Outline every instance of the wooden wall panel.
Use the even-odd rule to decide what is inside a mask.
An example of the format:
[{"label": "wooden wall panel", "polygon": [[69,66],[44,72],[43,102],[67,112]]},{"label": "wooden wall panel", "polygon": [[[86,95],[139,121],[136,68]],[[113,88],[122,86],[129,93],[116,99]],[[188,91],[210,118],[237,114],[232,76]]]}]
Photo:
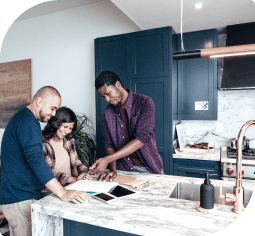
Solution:
[{"label": "wooden wall panel", "polygon": [[8,122],[13,115],[19,110],[27,105],[31,102],[31,59],[27,59],[29,60],[25,60],[3,63],[0,64],[0,128],[5,128]]}]

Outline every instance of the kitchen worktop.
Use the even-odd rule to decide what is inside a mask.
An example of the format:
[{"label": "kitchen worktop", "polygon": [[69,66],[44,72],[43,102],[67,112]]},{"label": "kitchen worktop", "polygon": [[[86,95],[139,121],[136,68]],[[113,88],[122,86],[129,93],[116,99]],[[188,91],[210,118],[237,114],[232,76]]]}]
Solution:
[{"label": "kitchen worktop", "polygon": [[173,158],[187,159],[202,160],[219,161],[220,161],[220,149],[215,149],[215,151],[213,152],[207,152],[209,151],[203,152],[199,152],[199,150],[193,152],[191,151],[182,151],[182,152],[177,150],[176,152],[178,153],[174,154],[173,153]]},{"label": "kitchen worktop", "polygon": [[[109,204],[104,203],[94,199],[88,194],[88,203],[79,205],[69,202],[62,202],[59,198],[52,194],[32,204],[32,222],[33,236],[46,236],[54,235],[58,236],[63,235],[63,219],[67,219],[71,220],[120,231],[141,235],[172,235],[176,236],[180,235],[209,235],[225,228],[234,222],[239,216],[231,211],[231,206],[216,205],[217,211],[213,213],[203,213],[196,210],[196,206],[200,203],[186,200],[168,198],[177,182],[197,183],[202,184],[203,179],[164,175],[143,174],[119,171],[119,174],[123,174],[135,177],[145,178],[149,180],[150,186],[140,190],[138,195]],[[234,183],[217,180],[211,180],[214,185],[232,185]],[[253,190],[254,185],[246,183],[244,186]]]}]

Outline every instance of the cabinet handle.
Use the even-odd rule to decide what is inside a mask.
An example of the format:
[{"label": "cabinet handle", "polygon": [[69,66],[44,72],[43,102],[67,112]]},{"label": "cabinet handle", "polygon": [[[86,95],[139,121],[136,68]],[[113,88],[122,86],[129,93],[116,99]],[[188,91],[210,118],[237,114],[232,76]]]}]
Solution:
[{"label": "cabinet handle", "polygon": [[199,174],[203,175],[205,173],[200,173],[196,172],[186,171],[186,173],[195,174]]},{"label": "cabinet handle", "polygon": [[[186,171],[186,173],[197,174],[205,175],[203,174],[207,172],[202,173],[189,171]],[[216,174],[210,174],[209,172],[210,176],[220,176],[222,175]]]}]

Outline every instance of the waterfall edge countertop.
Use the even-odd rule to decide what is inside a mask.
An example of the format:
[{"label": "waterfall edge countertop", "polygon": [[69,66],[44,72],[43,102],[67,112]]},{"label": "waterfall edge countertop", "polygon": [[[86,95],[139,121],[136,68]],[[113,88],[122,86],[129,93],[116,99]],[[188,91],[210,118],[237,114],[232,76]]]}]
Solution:
[{"label": "waterfall edge countertop", "polygon": [[[129,172],[119,171],[118,174],[122,174],[134,177],[149,179],[150,186],[140,190],[138,195],[128,198],[119,200],[110,204],[106,204],[93,198],[87,193],[88,199],[88,203],[79,205],[69,202],[62,202],[59,198],[52,194],[32,204],[32,224],[33,236],[54,235],[58,236],[63,235],[63,219],[67,219],[92,225],[139,235],[162,235],[185,236],[192,235],[201,236],[213,234],[225,228],[234,222],[239,216],[231,211],[232,206],[216,205],[217,211],[213,213],[203,213],[196,210],[196,207],[200,202],[169,198],[169,197],[175,186],[179,182],[195,183],[202,184],[204,179],[165,175],[143,174],[135,172]],[[232,186],[235,184],[230,182],[217,180],[211,180],[213,185],[225,185]],[[253,190],[255,184],[244,183],[244,187]]]},{"label": "waterfall edge countertop", "polygon": [[220,149],[215,149],[215,151],[213,152],[202,152],[182,151],[182,152],[178,150],[176,154],[173,154],[173,158],[187,159],[202,160],[219,161],[220,161]]}]

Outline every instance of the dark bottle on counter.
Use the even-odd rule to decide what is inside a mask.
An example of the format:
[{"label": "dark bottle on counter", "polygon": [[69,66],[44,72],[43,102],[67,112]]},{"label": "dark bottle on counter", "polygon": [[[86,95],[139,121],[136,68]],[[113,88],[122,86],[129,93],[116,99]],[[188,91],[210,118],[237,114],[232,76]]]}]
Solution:
[{"label": "dark bottle on counter", "polygon": [[211,184],[210,179],[210,174],[208,173],[204,173],[205,179],[203,184],[201,185],[200,190],[200,206],[205,209],[213,209],[214,207],[214,186]]}]

